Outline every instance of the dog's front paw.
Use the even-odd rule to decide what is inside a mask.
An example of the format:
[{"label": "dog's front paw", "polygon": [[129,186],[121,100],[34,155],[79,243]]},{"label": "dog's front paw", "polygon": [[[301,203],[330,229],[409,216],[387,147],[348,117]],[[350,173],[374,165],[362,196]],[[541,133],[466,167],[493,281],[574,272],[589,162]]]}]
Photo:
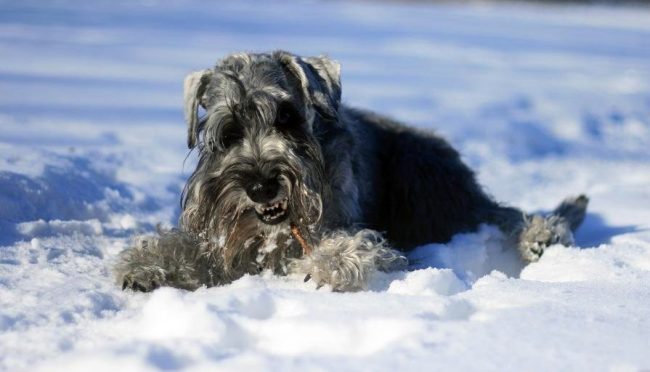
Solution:
[{"label": "dog's front paw", "polygon": [[139,267],[130,271],[122,276],[122,290],[130,289],[134,291],[147,292],[153,291],[163,285],[164,285],[166,277],[165,272],[162,268],[153,266],[148,267]]},{"label": "dog's front paw", "polygon": [[290,266],[290,272],[293,273],[305,274],[304,282],[310,281],[316,283],[318,289],[326,285],[330,287],[333,291],[340,292],[359,291],[365,288],[367,274],[365,268],[354,265],[347,265],[345,261],[339,256],[333,255],[325,255],[317,253],[298,260],[293,261]]},{"label": "dog's front paw", "polygon": [[306,274],[306,279],[317,283],[318,287],[329,285],[335,291],[357,291],[366,289],[369,281],[376,271],[390,271],[404,269],[407,265],[407,259],[387,246],[379,233],[371,230],[362,230],[355,233],[340,231],[331,234],[322,239],[312,254],[292,262],[290,266],[290,272]]}]

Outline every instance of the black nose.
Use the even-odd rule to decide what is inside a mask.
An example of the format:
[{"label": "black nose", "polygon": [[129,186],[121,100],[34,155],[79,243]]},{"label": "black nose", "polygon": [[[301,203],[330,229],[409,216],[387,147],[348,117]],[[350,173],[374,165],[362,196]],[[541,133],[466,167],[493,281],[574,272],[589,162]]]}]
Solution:
[{"label": "black nose", "polygon": [[257,203],[267,203],[273,200],[278,194],[280,188],[280,184],[276,178],[256,181],[248,185],[246,192],[249,198],[253,201]]}]

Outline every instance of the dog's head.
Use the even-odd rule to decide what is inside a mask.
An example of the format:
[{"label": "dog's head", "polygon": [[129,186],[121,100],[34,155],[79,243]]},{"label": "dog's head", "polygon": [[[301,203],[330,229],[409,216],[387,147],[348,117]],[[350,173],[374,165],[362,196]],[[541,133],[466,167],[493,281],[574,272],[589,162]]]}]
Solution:
[{"label": "dog's head", "polygon": [[[335,130],[341,93],[339,65],[326,57],[303,58],[281,51],[268,54],[234,54],[220,61],[215,68],[191,73],[184,81],[185,114],[188,127],[188,146],[199,150],[199,163],[185,190],[182,221],[183,225],[191,230],[219,234],[230,240],[233,234],[242,238],[255,236],[259,230],[271,231],[276,227],[291,222],[305,226],[317,224],[321,216],[325,166],[319,138],[327,131]],[[201,107],[206,111],[202,118],[199,112]]]}]

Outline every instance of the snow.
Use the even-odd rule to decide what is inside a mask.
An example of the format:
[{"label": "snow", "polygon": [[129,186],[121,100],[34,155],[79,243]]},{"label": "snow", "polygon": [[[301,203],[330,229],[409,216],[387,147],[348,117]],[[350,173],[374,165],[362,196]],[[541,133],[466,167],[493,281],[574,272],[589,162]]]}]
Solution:
[{"label": "snow", "polygon": [[[209,370],[645,370],[650,369],[650,27],[650,9],[638,7],[524,5],[520,3],[458,5],[444,4],[230,2],[66,1],[49,2],[0,2],[0,315],[0,370],[138,371],[168,369]],[[328,54],[342,63],[344,101],[385,113],[420,127],[434,128],[459,148],[489,192],[499,200],[532,211],[549,211],[566,195],[586,192],[591,198],[588,216],[576,237],[576,247],[551,246],[539,262],[525,267],[499,243],[503,237],[494,227],[484,226],[475,233],[457,235],[450,243],[421,246],[411,254],[412,271],[377,275],[366,293],[335,293],[298,278],[264,275],[243,278],[227,286],[187,292],[166,287],[149,294],[122,292],[110,273],[116,256],[136,234],[152,232],[157,224],[172,226],[179,212],[178,197],[196,157],[186,154],[180,92],[184,76],[231,52],[280,48],[304,55]]]}]

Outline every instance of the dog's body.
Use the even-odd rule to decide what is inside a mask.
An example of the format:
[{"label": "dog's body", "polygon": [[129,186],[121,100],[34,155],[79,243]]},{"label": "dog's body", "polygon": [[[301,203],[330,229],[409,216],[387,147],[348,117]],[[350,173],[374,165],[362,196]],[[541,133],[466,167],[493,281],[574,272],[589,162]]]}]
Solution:
[{"label": "dog's body", "polygon": [[[136,246],[125,251],[117,268],[118,278],[126,287],[147,292],[163,284],[188,289],[228,283],[244,275],[270,269],[279,274],[291,272],[304,273],[320,284],[328,284],[338,291],[364,289],[373,271],[405,269],[407,261],[396,249],[403,251],[431,242],[447,242],[455,233],[473,231],[482,223],[497,225],[526,262],[538,260],[546,246],[556,243],[571,244],[573,231],[580,225],[585,214],[587,198],[583,196],[566,200],[549,217],[529,216],[516,209],[498,204],[482,191],[473,174],[447,142],[431,133],[411,129],[387,118],[340,104],[341,84],[338,64],[325,57],[303,58],[279,51],[271,54],[235,54],[221,61],[215,68],[190,74],[185,82],[185,101],[189,148],[199,148],[199,162],[184,191],[180,229],[141,239]],[[289,224],[297,226],[315,250],[304,256],[300,246],[290,234]],[[205,119],[198,120],[198,105],[206,109]]]}]

